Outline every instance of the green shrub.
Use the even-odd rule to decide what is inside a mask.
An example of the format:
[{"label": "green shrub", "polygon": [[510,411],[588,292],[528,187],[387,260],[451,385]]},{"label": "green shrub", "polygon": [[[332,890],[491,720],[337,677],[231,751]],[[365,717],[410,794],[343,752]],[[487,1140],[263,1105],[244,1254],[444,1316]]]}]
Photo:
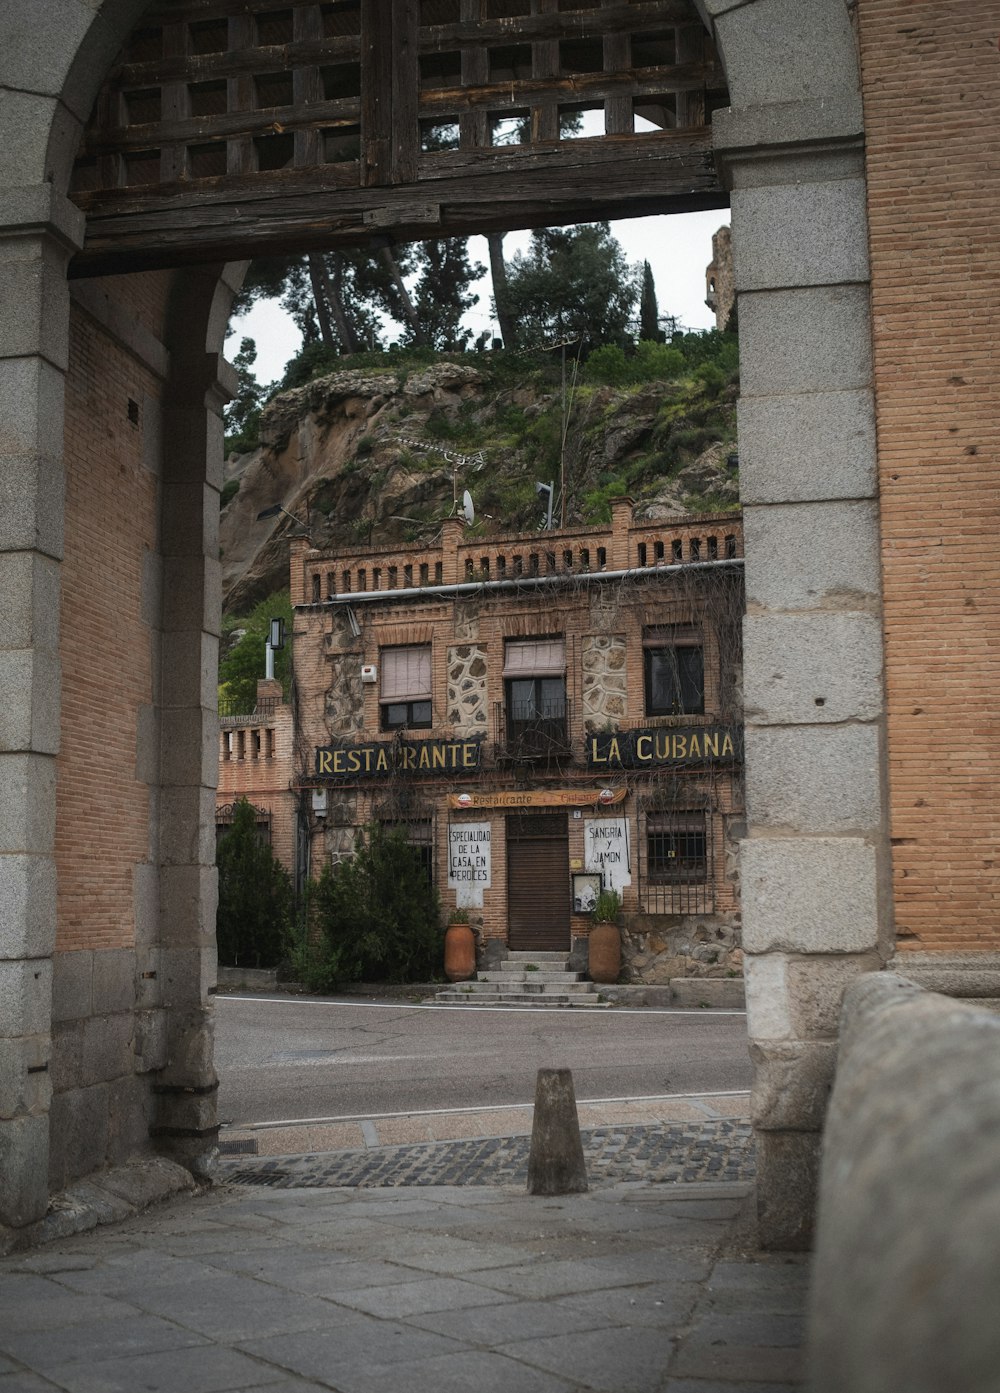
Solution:
[{"label": "green shrub", "polygon": [[238,492],[240,487],[240,481],[237,477],[227,481],[223,486],[220,495],[220,507],[224,508]]},{"label": "green shrub", "polygon": [[216,927],[219,961],[226,965],[260,968],[276,966],[288,953],[294,906],[294,895],[289,875],[272,850],[258,835],[255,810],[243,797],[235,806],[233,824],[219,841],[217,853],[219,896]]},{"label": "green shrub", "polygon": [[373,824],[357,842],[353,858],[325,867],[312,892],[314,939],[299,949],[297,967],[304,981],[317,990],[331,990],[338,982],[363,981],[401,982],[427,980],[440,975],[443,962],[443,940],[439,899],[428,879],[419,854],[407,841],[405,834]]}]

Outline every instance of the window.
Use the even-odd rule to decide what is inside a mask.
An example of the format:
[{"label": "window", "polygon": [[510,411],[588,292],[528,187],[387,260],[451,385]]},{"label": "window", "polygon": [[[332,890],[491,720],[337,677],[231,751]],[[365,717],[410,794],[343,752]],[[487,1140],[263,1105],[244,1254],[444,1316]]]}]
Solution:
[{"label": "window", "polygon": [[419,858],[422,869],[429,885],[434,886],[435,879],[433,824],[430,819],[411,819],[402,821],[382,821],[382,827],[388,833],[401,834]]},{"label": "window", "polygon": [[432,724],[431,663],[431,645],[381,649],[380,657],[380,693],[381,729],[396,730],[407,728],[429,728]]},{"label": "window", "polygon": [[648,814],[646,822],[647,859],[648,881],[653,884],[702,884],[707,880],[708,870],[705,811],[689,811],[664,814]]},{"label": "window", "polygon": [[700,714],[704,713],[704,657],[700,631],[692,626],[677,625],[645,631],[644,644],[645,708],[648,715]]},{"label": "window", "polygon": [[565,645],[562,637],[549,639],[508,641],[506,647],[504,673],[507,713],[507,738],[523,747],[526,753],[536,746],[538,753],[566,740],[567,714],[565,668]]}]

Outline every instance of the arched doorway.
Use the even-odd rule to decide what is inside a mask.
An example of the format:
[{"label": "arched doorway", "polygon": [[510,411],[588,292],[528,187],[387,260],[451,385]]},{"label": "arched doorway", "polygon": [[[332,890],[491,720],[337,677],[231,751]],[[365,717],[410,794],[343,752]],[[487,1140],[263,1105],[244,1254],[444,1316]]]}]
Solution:
[{"label": "arched doorway", "polygon": [[[44,1211],[49,1170],[55,1183],[139,1146],[151,1128],[189,1160],[210,1146],[214,1125],[209,998],[212,983],[214,695],[209,677],[218,625],[214,520],[221,454],[222,333],[235,280],[219,263],[273,246],[478,229],[715,203],[725,198],[709,158],[713,147],[732,193],[745,379],[741,421],[750,605],[746,675],[751,832],[743,874],[765,1235],[780,1243],[802,1239],[833,1044],[800,1023],[789,958],[871,965],[884,941],[878,887],[884,866],[880,781],[880,646],[860,100],[848,5],[832,0],[790,17],[779,0],[698,4],[726,65],[730,106],[707,126],[691,94],[721,90],[684,43],[705,40],[688,4],[485,6],[475,3],[301,4],[232,17],[174,5],[105,4],[96,16],[62,29],[43,58],[8,16],[0,28],[23,67],[12,79],[13,128],[4,146],[6,303],[23,307],[0,366],[5,481],[12,500],[1,535],[13,589],[7,670],[20,680],[2,758],[15,809],[3,848],[12,911],[3,967],[19,1006],[8,1027],[20,1085],[1,1126],[10,1161],[0,1219],[19,1227]],[[100,351],[103,399],[77,391],[70,503],[77,571],[63,614],[87,617],[87,559],[104,579],[94,632],[128,632],[109,682],[88,681],[84,649],[65,648],[60,717],[58,609],[66,372],[77,386]],[[107,1007],[142,1027],[105,1067],[58,1088],[62,1160],[50,1150],[50,1063],[59,1070]],[[100,825],[131,838],[126,858],[68,814],[75,788],[84,814],[112,768],[132,791]],[[826,804],[858,811],[850,824],[806,806],[790,827],[782,771],[793,761],[829,792]],[[609,135],[585,156],[559,140],[560,109],[600,103]],[[491,149],[490,122],[526,114],[533,138],[519,154]],[[658,28],[675,36],[637,75],[622,41]],[[113,861],[118,882],[98,934],[88,899]],[[423,149],[422,128],[457,116],[457,150]],[[76,360],[70,367],[68,267],[73,278],[135,271],[128,279],[82,281],[75,292]],[[631,131],[635,113],[659,112],[660,133],[641,143]],[[96,776],[72,759],[81,748],[115,756]],[[103,1121],[91,1150],[73,1140],[96,1112]],[[491,86],[491,62],[524,70]],[[81,131],[98,100],[68,199]],[[846,585],[837,539],[853,538]],[[310,98],[321,120],[297,117]],[[802,529],[813,541],[803,570]],[[251,26],[237,43],[228,26]]]}]

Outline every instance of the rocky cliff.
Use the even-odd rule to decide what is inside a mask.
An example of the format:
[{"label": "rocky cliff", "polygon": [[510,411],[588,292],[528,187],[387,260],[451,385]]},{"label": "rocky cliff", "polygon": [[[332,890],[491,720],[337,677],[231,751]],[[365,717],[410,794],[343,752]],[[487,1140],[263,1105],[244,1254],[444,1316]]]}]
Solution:
[{"label": "rocky cliff", "polygon": [[[735,388],[694,380],[617,388],[587,385],[564,391],[554,370],[526,374],[516,382],[485,367],[449,360],[409,370],[393,367],[339,371],[273,398],[261,416],[259,449],[228,459],[221,531],[225,608],[239,615],[287,583],[287,538],[304,529],[318,547],[429,539],[468,489],[476,508],[475,527],[486,533],[530,529],[541,522],[536,482],[559,481],[561,456],[565,462],[567,524],[602,520],[611,496],[627,492],[637,499],[637,514],[656,518],[736,506],[739,491],[735,471]],[[259,521],[258,514],[276,504],[288,512]]]}]

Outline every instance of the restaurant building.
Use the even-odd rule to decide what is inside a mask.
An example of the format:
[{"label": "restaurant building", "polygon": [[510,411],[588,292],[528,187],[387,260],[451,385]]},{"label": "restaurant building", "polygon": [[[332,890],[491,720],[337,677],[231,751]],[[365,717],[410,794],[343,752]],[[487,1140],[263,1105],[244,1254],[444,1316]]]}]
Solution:
[{"label": "restaurant building", "polygon": [[736,846],[743,829],[740,687],[740,623],[743,605],[741,526],[734,514],[660,522],[634,521],[632,500],[615,501],[611,526],[474,539],[459,519],[447,519],[435,544],[341,554],[313,551],[305,538],[292,544],[291,571],[296,718],[294,757],[304,867],[310,875],[352,853],[356,840],[373,822],[400,828],[421,852],[446,910],[466,906],[479,933],[481,965],[496,962],[509,950],[585,952],[589,908],[601,887],[615,889],[623,900],[625,975],[637,981],[732,973],[740,962]]}]

